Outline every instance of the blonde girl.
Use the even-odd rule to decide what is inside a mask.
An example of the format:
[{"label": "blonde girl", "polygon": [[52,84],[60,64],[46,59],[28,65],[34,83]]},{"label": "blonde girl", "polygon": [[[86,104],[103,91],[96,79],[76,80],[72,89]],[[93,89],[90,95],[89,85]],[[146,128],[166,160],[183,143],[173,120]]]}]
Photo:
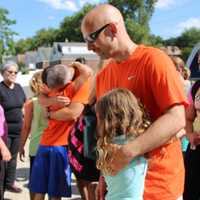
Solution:
[{"label": "blonde girl", "polygon": [[105,198],[107,200],[142,200],[143,198],[144,183],[147,166],[147,160],[142,156],[136,158],[125,168],[116,175],[114,176],[110,176],[111,172],[109,167],[106,162],[111,159],[109,152],[108,144],[114,143],[117,144],[124,144],[131,140],[135,138],[146,130],[150,124],[148,117],[142,105],[140,105],[136,98],[129,90],[125,89],[115,89],[105,94],[97,103],[96,109],[98,125],[98,129],[99,137],[97,147],[99,157],[97,161],[97,166],[103,174],[106,182],[108,191]]},{"label": "blonde girl", "polygon": [[[47,126],[47,120],[44,116],[43,110],[38,101],[38,96],[42,90],[43,86],[41,78],[42,71],[39,71],[34,74],[30,81],[30,88],[34,95],[34,96],[26,101],[24,108],[24,121],[22,130],[21,134],[20,145],[20,150],[19,152],[20,160],[23,161],[25,154],[25,152],[24,147],[28,137],[30,135],[29,151],[30,163],[30,173],[31,175],[32,166],[35,158],[39,143],[41,135],[43,131]],[[31,193],[30,195],[32,200],[34,195]]]}]

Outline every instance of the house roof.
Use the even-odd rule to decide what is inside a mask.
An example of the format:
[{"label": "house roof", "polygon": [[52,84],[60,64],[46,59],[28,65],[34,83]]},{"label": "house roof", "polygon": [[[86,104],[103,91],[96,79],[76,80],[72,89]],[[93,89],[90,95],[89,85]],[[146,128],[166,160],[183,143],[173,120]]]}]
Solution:
[{"label": "house roof", "polygon": [[82,56],[80,57],[84,57],[87,59],[92,59],[96,60],[100,58],[93,52],[88,50],[87,47],[86,43],[67,42],[55,42],[53,45],[53,49],[52,54],[50,59],[51,61],[63,59],[73,59]]}]

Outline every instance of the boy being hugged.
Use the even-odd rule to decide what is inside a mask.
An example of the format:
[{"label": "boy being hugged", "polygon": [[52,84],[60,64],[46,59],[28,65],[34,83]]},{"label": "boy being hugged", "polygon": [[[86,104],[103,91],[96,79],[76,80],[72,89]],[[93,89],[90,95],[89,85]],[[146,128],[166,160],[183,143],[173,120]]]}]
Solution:
[{"label": "boy being hugged", "polygon": [[[35,193],[35,199],[39,200],[43,200],[46,192],[51,200],[59,200],[63,197],[71,197],[71,171],[68,158],[68,138],[70,129],[77,118],[83,110],[84,106],[88,101],[89,89],[89,78],[92,74],[92,70],[85,65],[75,62],[73,64],[73,68],[61,64],[52,66],[44,69],[42,76],[43,83],[49,88],[46,91],[47,98],[61,96],[68,97],[70,100],[70,104],[63,107],[60,105],[47,105],[48,126],[43,132],[38,151],[33,166],[30,182],[30,188],[31,192]],[[40,177],[40,181],[38,183],[38,177]],[[75,71],[78,70],[78,76]]]}]

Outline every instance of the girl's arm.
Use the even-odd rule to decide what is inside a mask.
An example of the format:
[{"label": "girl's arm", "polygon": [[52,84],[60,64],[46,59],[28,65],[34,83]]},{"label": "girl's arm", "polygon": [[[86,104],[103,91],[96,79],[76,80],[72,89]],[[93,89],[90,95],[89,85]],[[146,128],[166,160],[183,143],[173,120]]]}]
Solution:
[{"label": "girl's arm", "polygon": [[11,155],[9,150],[8,149],[6,145],[0,136],[0,150],[3,162],[4,161],[9,161],[11,159]]},{"label": "girl's arm", "polygon": [[33,102],[32,100],[28,100],[25,102],[24,109],[24,118],[23,125],[21,133],[20,144],[19,153],[21,162],[22,160],[23,162],[23,158],[25,155],[24,147],[28,137],[30,133],[32,120],[33,116]]}]

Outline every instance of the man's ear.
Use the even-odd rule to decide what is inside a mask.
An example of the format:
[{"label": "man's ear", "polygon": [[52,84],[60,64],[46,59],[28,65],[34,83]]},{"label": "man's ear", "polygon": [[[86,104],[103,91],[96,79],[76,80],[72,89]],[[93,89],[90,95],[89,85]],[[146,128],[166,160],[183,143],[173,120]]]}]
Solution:
[{"label": "man's ear", "polygon": [[115,24],[114,23],[110,23],[107,30],[108,30],[108,34],[113,37],[115,36],[117,32],[117,28]]}]

